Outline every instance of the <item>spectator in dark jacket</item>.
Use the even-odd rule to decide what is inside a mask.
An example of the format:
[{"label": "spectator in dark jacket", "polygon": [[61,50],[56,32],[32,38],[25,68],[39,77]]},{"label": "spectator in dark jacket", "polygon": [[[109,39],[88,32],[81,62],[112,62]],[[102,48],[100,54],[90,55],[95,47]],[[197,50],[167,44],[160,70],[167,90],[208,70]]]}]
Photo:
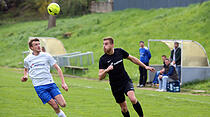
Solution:
[{"label": "spectator in dark jacket", "polygon": [[[145,65],[149,66],[149,61],[151,57],[151,53],[150,53],[149,49],[144,46],[144,42],[142,41],[139,42],[140,48],[139,49],[140,57],[140,61],[144,63]],[[147,70],[145,68],[141,67],[139,67],[140,75],[139,85],[136,87],[144,87],[146,83],[147,79]]]},{"label": "spectator in dark jacket", "polygon": [[179,43],[177,42],[174,43],[174,48],[171,52],[171,54],[170,58],[172,62],[173,66],[174,64],[176,68],[177,73],[178,71],[178,77],[180,82],[181,80],[181,48],[179,47]]},{"label": "spectator in dark jacket", "polygon": [[158,76],[163,74],[164,73],[164,69],[166,65],[165,64],[166,55],[162,55],[163,66],[161,70],[156,72],[155,75],[153,82],[153,86],[156,86],[154,85],[159,84],[158,80]]},{"label": "spectator in dark jacket", "polygon": [[159,75],[158,79],[159,81],[159,87],[158,91],[165,91],[163,92],[167,91],[166,88],[167,88],[167,84],[168,80],[178,80],[178,76],[174,66],[172,65],[170,65],[170,60],[168,59],[166,59],[165,62],[164,72],[163,75]]}]

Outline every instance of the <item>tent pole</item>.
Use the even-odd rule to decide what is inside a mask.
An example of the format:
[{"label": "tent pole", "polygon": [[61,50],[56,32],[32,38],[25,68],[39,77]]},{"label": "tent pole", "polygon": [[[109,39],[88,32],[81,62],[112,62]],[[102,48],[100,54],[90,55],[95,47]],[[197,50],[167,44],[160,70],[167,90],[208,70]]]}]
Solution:
[{"label": "tent pole", "polygon": [[182,78],[183,74],[182,71],[183,73],[182,67],[183,69],[183,40],[181,40],[181,77],[180,81],[181,79],[180,85],[182,85],[183,77]]},{"label": "tent pole", "polygon": [[209,61],[208,56],[205,49],[204,48],[201,44],[196,41],[192,41],[197,44],[202,48],[204,52],[207,57],[207,62],[209,67]]}]

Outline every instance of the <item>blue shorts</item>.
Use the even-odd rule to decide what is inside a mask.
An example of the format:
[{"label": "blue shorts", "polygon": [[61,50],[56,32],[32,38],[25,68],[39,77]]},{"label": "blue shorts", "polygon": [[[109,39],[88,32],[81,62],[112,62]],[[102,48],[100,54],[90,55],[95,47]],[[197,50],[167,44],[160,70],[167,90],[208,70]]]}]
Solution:
[{"label": "blue shorts", "polygon": [[37,93],[37,94],[42,101],[44,105],[45,104],[51,100],[53,98],[54,100],[54,97],[62,93],[60,91],[59,89],[55,83],[53,83],[45,85],[37,86],[34,87]]}]

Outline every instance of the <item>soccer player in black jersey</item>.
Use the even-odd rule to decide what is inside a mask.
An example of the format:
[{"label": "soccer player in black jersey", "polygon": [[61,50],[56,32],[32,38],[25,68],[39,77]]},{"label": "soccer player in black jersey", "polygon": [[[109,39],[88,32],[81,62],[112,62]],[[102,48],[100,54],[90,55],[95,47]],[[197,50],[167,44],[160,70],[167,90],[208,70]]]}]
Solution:
[{"label": "soccer player in black jersey", "polygon": [[155,70],[154,68],[147,66],[144,64],[138,59],[137,58],[130,55],[124,50],[120,48],[114,48],[114,43],[113,38],[109,37],[103,39],[104,55],[102,56],[101,57],[99,61],[99,80],[100,80],[104,79],[107,73],[109,74],[109,79],[113,96],[115,97],[116,102],[120,105],[122,113],[124,117],[131,117],[127,108],[127,104],[125,100],[125,94],[129,98],[136,112],[138,113],[139,117],[143,117],[143,111],[140,104],[136,98],[135,96],[134,89],[132,81],[125,70],[123,63],[123,59],[127,59],[134,63],[138,65],[146,68],[146,69],[154,72]]}]

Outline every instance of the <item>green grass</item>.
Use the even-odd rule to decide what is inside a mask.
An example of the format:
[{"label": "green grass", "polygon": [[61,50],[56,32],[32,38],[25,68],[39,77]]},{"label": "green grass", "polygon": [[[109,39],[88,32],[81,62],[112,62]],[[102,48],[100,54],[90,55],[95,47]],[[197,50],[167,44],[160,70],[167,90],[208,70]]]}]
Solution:
[{"label": "green grass", "polygon": [[[132,9],[102,14],[91,14],[76,18],[57,19],[57,26],[47,31],[47,26],[48,22],[45,20],[40,21],[22,22],[21,23],[4,25],[0,27],[0,66],[24,67],[21,63],[23,60],[21,53],[29,48],[27,46],[28,36],[38,36],[55,37],[59,39],[63,42],[67,52],[83,51],[82,52],[90,51],[94,52],[94,65],[89,66],[89,72],[83,76],[95,78],[98,76],[98,62],[100,57],[103,53],[102,42],[102,38],[106,36],[113,36],[115,39],[115,47],[120,47],[124,49],[134,56],[139,57],[138,43],[141,39],[147,44],[147,39],[176,39],[193,40],[197,41],[203,45],[207,52],[208,56],[210,56],[210,46],[209,42],[210,32],[209,34],[210,26],[210,2],[206,2],[201,5],[192,5],[188,7],[184,7],[165,9],[156,9],[148,10]],[[161,59],[162,54],[170,55],[170,51],[165,44],[152,42],[151,45],[151,50],[152,58],[150,64],[162,64]],[[126,69],[133,80],[137,81],[139,74],[138,67],[130,62],[126,61],[125,62]],[[66,39],[62,36],[66,32],[72,32],[72,37]]]},{"label": "green grass", "polygon": [[[183,89],[188,91],[189,93],[189,91],[193,93],[203,93],[210,94],[210,79],[206,79],[208,80],[196,81],[190,82],[183,85],[182,87]],[[201,90],[205,92],[194,92],[191,90]]]},{"label": "green grass", "polygon": [[[65,78],[66,82],[69,86],[70,89],[69,92],[65,92],[61,87],[60,81],[58,77],[54,77],[54,79],[61,91],[67,103],[67,107],[63,109],[67,116],[76,117],[122,117],[119,105],[115,103],[115,101],[111,93],[110,87],[107,81],[103,82],[95,80],[90,80],[71,78]],[[23,74],[18,70],[13,69],[9,68],[0,68],[0,117],[21,117],[25,116],[30,117],[57,117],[52,108],[47,104],[43,105],[40,99],[38,98],[30,80],[25,83],[20,82],[20,79]],[[157,92],[153,91],[136,89],[135,93],[143,108],[146,117],[168,117],[166,116],[175,117],[205,117],[209,115],[210,100],[209,96],[194,95],[190,95],[177,93]],[[137,117],[137,115],[133,108],[131,103],[128,100],[128,108],[132,117]]]}]

